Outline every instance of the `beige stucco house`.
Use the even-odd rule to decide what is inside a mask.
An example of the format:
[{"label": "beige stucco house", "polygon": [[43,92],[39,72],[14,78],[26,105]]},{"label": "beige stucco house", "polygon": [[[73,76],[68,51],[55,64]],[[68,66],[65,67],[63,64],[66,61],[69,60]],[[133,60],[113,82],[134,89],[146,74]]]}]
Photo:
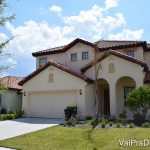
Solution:
[{"label": "beige stucco house", "polygon": [[22,95],[21,90],[22,92],[22,86],[19,86],[18,83],[19,82],[24,78],[13,76],[5,76],[7,77],[3,77],[0,79],[2,84],[3,84],[5,88],[4,92],[0,95],[0,109],[5,109],[6,111],[7,112],[12,111],[16,109],[22,109]]},{"label": "beige stucco house", "polygon": [[[32,53],[32,54],[36,59],[36,70],[22,80],[19,84],[23,86],[23,104],[22,106],[26,116],[31,117],[64,118],[64,109],[69,105],[77,106],[78,114],[79,116],[83,117],[87,114],[91,114],[97,112],[98,106],[100,109],[100,116],[117,116],[124,111],[125,105],[125,98],[128,93],[135,88],[143,86],[149,87],[150,77],[149,69],[150,67],[150,45],[145,41],[109,41],[101,40],[94,43],[79,39],[77,39],[66,45]],[[98,101],[95,100],[95,85],[96,73],[97,75],[98,97]],[[127,109],[127,114],[128,118],[132,118],[132,114]]]}]

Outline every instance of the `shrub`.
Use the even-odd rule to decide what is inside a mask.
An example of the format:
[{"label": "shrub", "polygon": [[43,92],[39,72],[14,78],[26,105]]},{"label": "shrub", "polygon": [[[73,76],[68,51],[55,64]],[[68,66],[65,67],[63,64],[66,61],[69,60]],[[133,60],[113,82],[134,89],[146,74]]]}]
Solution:
[{"label": "shrub", "polygon": [[15,115],[13,114],[4,114],[0,116],[0,120],[8,120],[15,119]]},{"label": "shrub", "polygon": [[134,128],[134,124],[132,123],[130,123],[129,126],[129,128]]},{"label": "shrub", "polygon": [[109,126],[112,126],[114,124],[111,122],[109,122]]},{"label": "shrub", "polygon": [[98,122],[96,118],[95,117],[91,120],[91,124],[94,129],[97,125],[98,123]]},{"label": "shrub", "polygon": [[101,122],[102,129],[103,128],[105,128],[106,124],[105,122]]},{"label": "shrub", "polygon": [[124,118],[128,118],[127,117],[125,113],[121,113],[120,115],[119,113],[119,118],[126,119]]},{"label": "shrub", "polygon": [[144,122],[142,126],[142,127],[147,128],[149,128],[150,126],[149,122]]},{"label": "shrub", "polygon": [[104,122],[106,123],[104,124],[108,124],[108,119],[104,118],[103,118],[99,121]]},{"label": "shrub", "polygon": [[93,117],[89,115],[87,115],[86,117],[85,115],[85,120],[91,120]]},{"label": "shrub", "polygon": [[121,126],[120,123],[117,123],[116,126],[118,128],[122,127]]},{"label": "shrub", "polygon": [[1,111],[0,113],[2,114],[6,114],[7,112],[5,108],[1,108],[0,112]]},{"label": "shrub", "polygon": [[71,126],[75,126],[78,122],[78,121],[75,117],[71,117],[69,120],[64,123],[65,127],[66,125]]},{"label": "shrub", "polygon": [[23,116],[24,112],[24,111],[20,109],[16,109],[13,113],[15,114],[15,118],[21,118]]},{"label": "shrub", "polygon": [[144,123],[147,113],[147,112],[150,108],[150,88],[147,88],[141,87],[139,88],[134,90],[127,95],[126,102],[126,106],[132,111],[135,123],[135,124],[140,125],[141,125],[143,121]]}]

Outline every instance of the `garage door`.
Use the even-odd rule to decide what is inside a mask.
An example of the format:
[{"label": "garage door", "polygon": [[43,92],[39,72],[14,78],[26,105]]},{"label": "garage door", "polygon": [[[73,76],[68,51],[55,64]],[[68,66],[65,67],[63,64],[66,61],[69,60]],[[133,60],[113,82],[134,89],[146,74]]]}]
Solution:
[{"label": "garage door", "polygon": [[32,117],[36,117],[53,118],[63,118],[64,116],[64,110],[67,106],[72,105],[77,105],[76,100],[76,92],[70,92],[65,91],[67,92],[62,92],[46,93],[34,94],[30,94],[28,101],[29,112],[29,116]]}]

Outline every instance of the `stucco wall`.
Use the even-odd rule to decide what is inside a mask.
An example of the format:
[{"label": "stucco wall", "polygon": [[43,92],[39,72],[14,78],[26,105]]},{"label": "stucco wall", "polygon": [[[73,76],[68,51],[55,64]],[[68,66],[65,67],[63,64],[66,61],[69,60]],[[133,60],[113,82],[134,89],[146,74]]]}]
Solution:
[{"label": "stucco wall", "polygon": [[91,114],[95,113],[96,108],[95,103],[95,95],[94,88],[95,90],[94,85],[95,84],[87,84],[85,88],[85,111],[86,115],[93,115]]},{"label": "stucco wall", "polygon": [[[39,59],[44,57],[48,59],[46,60],[52,60],[62,64],[74,70],[75,71],[80,72],[80,68],[82,67],[94,58],[93,48],[90,46],[80,43],[79,43],[74,46],[70,48],[70,49],[63,53],[56,54],[50,55],[40,56],[36,58],[36,66],[38,69],[39,65]],[[88,52],[89,54],[89,59],[85,60],[82,60],[82,52]],[[73,53],[77,53],[77,61],[71,61],[71,54]]]},{"label": "stucco wall", "polygon": [[[23,91],[27,93],[27,96],[23,96],[23,108],[27,113],[28,109],[27,103],[30,93],[37,92],[60,92],[65,91],[63,92],[68,92],[71,90],[76,90],[77,92],[77,100],[76,98],[78,110],[83,116],[85,112],[85,86],[87,83],[83,80],[74,76],[59,69],[53,66],[49,66],[49,67],[34,77],[23,85]],[[48,77],[49,79],[49,74],[53,74],[54,81],[51,83],[49,83]],[[80,91],[81,89],[81,93],[80,95]]]},{"label": "stucco wall", "polygon": [[[109,56],[103,60],[102,60],[100,69],[98,74],[98,78],[100,78],[104,79],[108,82],[110,90],[110,111],[111,115],[117,115],[118,110],[117,112],[116,97],[116,84],[118,80],[122,77],[126,77],[124,76],[130,77],[134,79],[136,83],[136,87],[138,87],[143,86],[143,82],[144,76],[143,67],[142,67],[139,65],[126,60],[125,60],[113,55],[111,55]],[[85,72],[86,76],[91,77],[89,78],[95,79],[95,70],[94,66],[93,66]],[[113,73],[109,73],[109,64],[112,63],[114,64],[115,72]]]},{"label": "stucco wall", "polygon": [[2,99],[1,103],[1,107],[6,109],[8,111],[16,109],[21,109],[22,107],[22,95],[20,94],[16,94],[18,93],[14,90],[9,90],[5,91],[2,95],[1,99]]}]

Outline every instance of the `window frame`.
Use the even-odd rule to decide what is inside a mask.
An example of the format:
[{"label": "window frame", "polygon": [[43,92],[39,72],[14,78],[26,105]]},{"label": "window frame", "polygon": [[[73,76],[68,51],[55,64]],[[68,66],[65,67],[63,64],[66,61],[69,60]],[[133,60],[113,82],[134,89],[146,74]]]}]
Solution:
[{"label": "window frame", "polygon": [[[42,57],[40,58],[39,59],[39,67],[40,67],[46,64],[47,63],[47,57]],[[44,64],[43,61],[41,64],[41,61],[43,59],[45,59],[46,60]]]},{"label": "window frame", "polygon": [[[134,56],[134,51],[127,51],[127,55],[131,57],[135,57]],[[133,55],[129,55],[129,53],[132,53]]]},{"label": "window frame", "polygon": [[[72,53],[71,52],[70,59],[72,62],[77,61],[77,53]],[[73,58],[73,56],[76,56],[76,59]]]},{"label": "window frame", "polygon": [[[82,52],[82,60],[88,60],[89,58],[89,52],[85,51],[85,52]],[[85,59],[84,55],[86,52],[87,55],[87,57]]]}]

